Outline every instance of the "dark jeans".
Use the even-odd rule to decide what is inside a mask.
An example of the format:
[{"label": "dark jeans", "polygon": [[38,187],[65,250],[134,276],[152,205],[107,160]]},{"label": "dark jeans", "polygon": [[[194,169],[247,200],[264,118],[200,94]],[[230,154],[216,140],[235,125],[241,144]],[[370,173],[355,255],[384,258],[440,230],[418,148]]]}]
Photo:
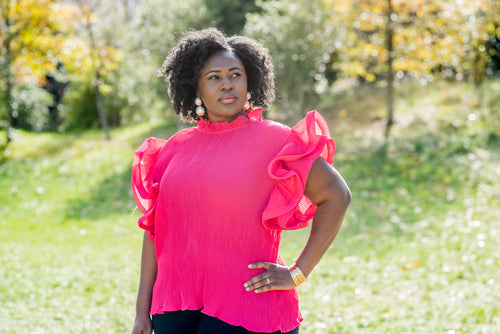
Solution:
[{"label": "dark jeans", "polygon": [[[177,311],[154,315],[152,316],[153,328],[155,334],[253,334],[258,333],[249,331],[242,327],[228,324],[216,318],[203,314],[200,310],[196,311],[186,310],[184,311]],[[283,334],[299,334],[299,327],[289,332]],[[271,334],[280,334],[283,332],[275,332]]]}]

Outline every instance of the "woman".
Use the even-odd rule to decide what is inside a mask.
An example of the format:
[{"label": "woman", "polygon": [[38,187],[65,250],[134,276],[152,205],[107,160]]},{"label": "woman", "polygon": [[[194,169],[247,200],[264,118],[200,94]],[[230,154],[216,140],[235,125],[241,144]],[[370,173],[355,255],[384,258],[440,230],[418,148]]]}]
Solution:
[{"label": "woman", "polygon": [[[273,67],[267,50],[253,40],[243,37],[227,38],[214,28],[188,33],[170,53],[158,74],[167,80],[174,111],[188,121],[197,121],[198,126],[181,130],[167,141],[154,138],[147,139],[136,152],[133,164],[132,187],[137,204],[144,214],[139,220],[139,226],[145,230],[142,254],[141,273],[133,333],[181,334],[296,333],[302,319],[298,307],[297,286],[304,282],[336,236],[350,200],[350,193],[340,174],[331,166],[335,147],[323,118],[313,110],[293,128],[260,118],[263,110],[252,107],[268,108],[274,98]],[[286,266],[278,253],[281,230],[304,228],[312,217],[313,223],[308,241],[292,267]]]}]

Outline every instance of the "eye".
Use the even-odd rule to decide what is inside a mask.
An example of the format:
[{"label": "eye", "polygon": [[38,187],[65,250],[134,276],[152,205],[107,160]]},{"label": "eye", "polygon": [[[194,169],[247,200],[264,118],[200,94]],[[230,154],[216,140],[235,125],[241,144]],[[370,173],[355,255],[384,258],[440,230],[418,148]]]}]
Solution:
[{"label": "eye", "polygon": [[209,77],[208,76],[208,80],[215,80],[219,79],[219,76],[217,75],[213,75]]},{"label": "eye", "polygon": [[235,77],[240,77],[243,75],[241,73],[237,72],[235,72],[235,74],[234,72],[232,76]]}]

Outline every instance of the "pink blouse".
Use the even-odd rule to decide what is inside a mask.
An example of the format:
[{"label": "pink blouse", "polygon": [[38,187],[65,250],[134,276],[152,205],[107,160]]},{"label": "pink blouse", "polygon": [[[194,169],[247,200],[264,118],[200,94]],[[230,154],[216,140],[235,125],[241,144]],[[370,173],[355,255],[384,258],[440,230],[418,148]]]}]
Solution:
[{"label": "pink blouse", "polygon": [[262,120],[260,109],[247,111],[247,117],[241,116],[231,122],[212,122],[200,120],[197,127],[183,129],[166,141],[155,138],[148,138],[135,153],[132,170],[132,189],[137,205],[143,213],[138,225],[145,230],[155,245],[158,268],[152,296],[151,315],[176,310],[198,310],[236,326],[242,326],[248,330],[257,332],[292,331],[302,320],[298,305],[297,289],[261,293],[247,292],[243,286],[244,282],[264,271],[263,269],[248,269],[248,264],[259,261],[285,264],[278,253],[282,229],[298,229],[307,226],[317,207],[303,194],[311,164],[320,156],[332,164],[335,146],[325,121],[317,111],[311,111],[293,128],[268,120]]}]

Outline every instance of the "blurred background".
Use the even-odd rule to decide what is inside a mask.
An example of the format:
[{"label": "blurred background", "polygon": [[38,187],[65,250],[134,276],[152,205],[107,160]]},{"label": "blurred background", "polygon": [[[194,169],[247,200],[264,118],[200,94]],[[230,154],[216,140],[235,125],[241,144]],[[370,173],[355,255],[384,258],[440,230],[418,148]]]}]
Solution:
[{"label": "blurred background", "polygon": [[[274,60],[277,98],[265,117],[292,125],[312,109],[318,109],[327,121],[338,146],[334,164],[350,185],[354,198],[336,242],[300,292],[304,318],[302,333],[500,333],[500,37],[500,2],[496,0],[84,0],[2,0],[0,8],[0,333],[128,333],[133,322],[142,237],[130,191],[130,166],[134,150],[149,136],[168,138],[183,126],[171,111],[166,84],[155,75],[169,51],[186,30],[216,26],[228,35],[241,34],[254,38],[268,48]],[[281,252],[287,262],[293,263],[307,236],[307,230],[284,234]]]},{"label": "blurred background", "polygon": [[427,86],[437,81],[460,85],[464,83],[477,87],[500,75],[500,8],[497,0],[471,1],[452,0],[430,1],[381,0],[355,1],[281,1],[143,0],[98,1],[84,0],[53,1],[5,0],[1,6],[0,35],[2,46],[0,56],[2,70],[0,75],[2,146],[13,137],[13,128],[31,131],[64,131],[100,127],[107,133],[110,128],[136,123],[156,117],[171,117],[165,83],[156,78],[156,69],[185,30],[216,26],[230,35],[241,34],[253,37],[269,48],[275,63],[278,100],[273,111],[274,118],[294,120],[308,109],[317,107],[325,112],[335,110],[345,115],[355,112],[340,105],[338,94],[347,94],[366,88],[382,91],[379,104],[384,104],[388,114],[371,117],[385,117],[388,124],[392,125],[397,89],[402,86],[414,85]]}]

